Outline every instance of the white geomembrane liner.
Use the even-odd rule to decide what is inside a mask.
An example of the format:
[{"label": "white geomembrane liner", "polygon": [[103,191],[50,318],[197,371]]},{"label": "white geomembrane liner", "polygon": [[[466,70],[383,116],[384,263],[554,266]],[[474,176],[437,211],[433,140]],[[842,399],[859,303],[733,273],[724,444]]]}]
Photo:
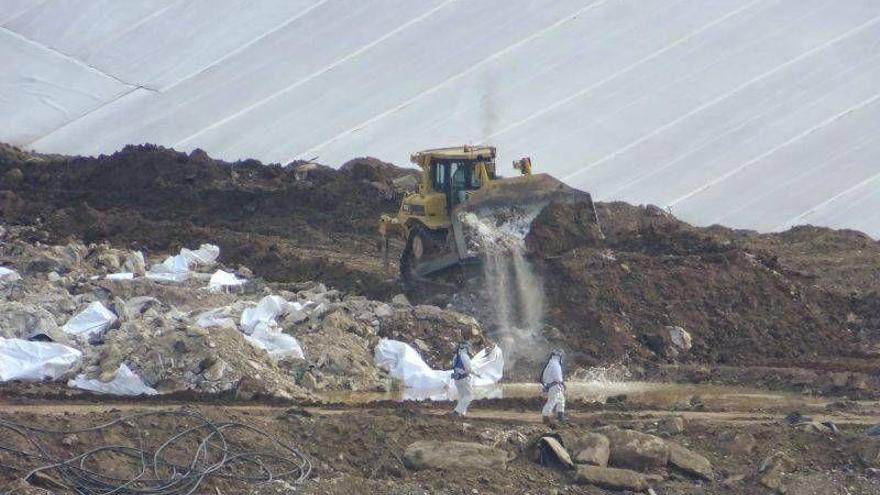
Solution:
[{"label": "white geomembrane liner", "polygon": [[72,370],[82,356],[79,350],[61,344],[46,342],[35,342],[19,339],[9,339],[0,337],[0,382],[15,380],[32,381],[55,380]]},{"label": "white geomembrane liner", "polygon": [[115,314],[105,307],[101,302],[95,301],[87,306],[84,310],[72,317],[61,329],[65,332],[77,336],[89,337],[100,333],[107,329],[117,318]]},{"label": "white geomembrane liner", "polygon": [[770,231],[804,223],[859,229],[880,237],[880,214],[854,214],[878,211],[880,136],[880,3],[875,0],[752,0],[617,2],[596,0],[516,1],[380,0],[376,3],[311,0],[271,0],[243,3],[238,0],[127,2],[124,9],[114,0],[30,2],[0,0],[0,58],[9,69],[0,75],[0,140],[44,152],[90,155],[110,153],[130,144],[149,142],[188,151],[198,147],[223,160],[251,158],[283,164],[319,156],[321,163],[336,166],[356,156],[372,156],[405,166],[412,151],[468,143],[497,145],[499,173],[510,174],[512,160],[529,155],[539,172],[549,172],[599,199],[670,207],[675,215],[697,225],[721,224]]},{"label": "white geomembrane liner", "polygon": [[[392,378],[400,381],[406,388],[430,390],[440,390],[446,388],[454,389],[452,377],[452,370],[435,370],[426,364],[416,350],[404,342],[388,339],[382,339],[377,345],[374,352],[374,361],[377,366],[387,371]],[[478,387],[492,385],[498,382],[503,377],[504,359],[500,347],[496,346],[491,349],[483,349],[471,359],[472,366],[475,372],[473,379],[473,385]]]},{"label": "white geomembrane liner", "polygon": [[152,395],[156,395],[159,393],[154,389],[146,385],[142,379],[137,375],[123,362],[117,370],[113,379],[107,382],[103,382],[98,379],[89,379],[83,373],[68,381],[68,386],[74,388],[85,390],[102,394],[125,396]]}]

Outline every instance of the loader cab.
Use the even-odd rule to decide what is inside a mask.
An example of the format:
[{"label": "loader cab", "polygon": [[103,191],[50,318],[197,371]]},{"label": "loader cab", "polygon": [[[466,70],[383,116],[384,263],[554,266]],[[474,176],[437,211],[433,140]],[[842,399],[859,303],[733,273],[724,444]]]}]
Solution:
[{"label": "loader cab", "polygon": [[431,186],[434,191],[444,193],[447,198],[447,206],[451,207],[464,202],[467,190],[478,190],[481,186],[481,179],[477,169],[477,162],[473,160],[439,159],[434,159],[431,164],[430,170]]}]

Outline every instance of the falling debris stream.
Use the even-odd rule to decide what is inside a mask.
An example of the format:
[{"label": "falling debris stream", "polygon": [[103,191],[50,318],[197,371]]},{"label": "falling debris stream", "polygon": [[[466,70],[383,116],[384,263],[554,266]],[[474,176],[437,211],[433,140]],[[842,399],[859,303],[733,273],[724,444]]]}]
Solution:
[{"label": "falling debris stream", "polygon": [[469,247],[482,253],[483,257],[484,296],[495,327],[495,337],[504,351],[507,364],[512,367],[517,360],[524,357],[534,360],[539,359],[548,351],[547,346],[541,334],[545,306],[543,285],[526,256],[524,240],[532,221],[541,209],[525,211],[519,207],[494,212],[492,217],[483,217],[471,212],[461,215],[461,221],[469,230],[471,234]]}]

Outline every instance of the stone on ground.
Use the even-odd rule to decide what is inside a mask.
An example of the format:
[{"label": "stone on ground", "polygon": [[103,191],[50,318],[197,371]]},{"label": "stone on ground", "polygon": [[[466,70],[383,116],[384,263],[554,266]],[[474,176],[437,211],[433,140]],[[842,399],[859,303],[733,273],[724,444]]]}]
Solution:
[{"label": "stone on ground", "polygon": [[407,447],[404,453],[403,458],[405,465],[411,470],[435,469],[452,471],[463,470],[496,469],[506,469],[508,454],[503,450],[472,442],[448,441],[447,442],[426,440],[414,442]]},{"label": "stone on ground", "polygon": [[574,462],[580,464],[585,464],[603,467],[607,466],[610,454],[610,441],[606,436],[595,433],[590,433],[578,439],[577,446],[578,451],[575,451]]},{"label": "stone on ground", "polygon": [[608,437],[611,447],[609,465],[616,467],[643,470],[666,467],[669,459],[669,447],[663,439],[655,436],[631,430],[625,430],[614,428],[602,429],[601,433]]},{"label": "stone on ground", "polygon": [[629,490],[639,492],[647,491],[648,485],[646,478],[641,474],[630,470],[593,466],[582,466],[578,468],[575,477],[575,482],[582,484],[592,484],[603,488],[607,488],[615,490]]},{"label": "stone on ground", "polygon": [[669,464],[690,475],[707,480],[713,480],[713,471],[711,463],[707,458],[676,443],[667,441],[669,448]]}]

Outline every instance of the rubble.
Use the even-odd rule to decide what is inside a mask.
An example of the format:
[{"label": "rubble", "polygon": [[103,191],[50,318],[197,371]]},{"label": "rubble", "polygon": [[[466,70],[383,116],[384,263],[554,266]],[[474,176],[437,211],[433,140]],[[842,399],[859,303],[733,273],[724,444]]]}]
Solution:
[{"label": "rubble", "polygon": [[594,466],[579,466],[575,475],[575,482],[583,484],[593,484],[598,486],[615,490],[630,490],[636,492],[643,492],[647,490],[648,486],[648,482],[644,475],[631,470]]},{"label": "rubble", "polygon": [[[393,387],[391,377],[374,363],[374,349],[384,335],[395,335],[403,341],[430,348],[427,360],[441,368],[447,366],[448,350],[466,333],[475,344],[485,343],[479,323],[465,315],[429,306],[410,306],[400,299],[396,305],[341,293],[314,281],[275,291],[256,280],[244,280],[237,275],[249,270],[240,266],[231,271],[221,264],[217,247],[206,243],[196,250],[181,249],[178,255],[162,258],[147,271],[140,268],[147,261],[141,252],[121,250],[104,244],[49,246],[26,240],[22,228],[10,227],[0,253],[15,266],[54,270],[16,280],[15,299],[0,301],[0,336],[11,338],[41,338],[72,345],[83,357],[69,367],[70,386],[103,393],[166,393],[188,391],[213,394],[248,389],[247,396],[305,397],[315,390],[388,390]],[[251,378],[257,382],[242,387]]]}]

